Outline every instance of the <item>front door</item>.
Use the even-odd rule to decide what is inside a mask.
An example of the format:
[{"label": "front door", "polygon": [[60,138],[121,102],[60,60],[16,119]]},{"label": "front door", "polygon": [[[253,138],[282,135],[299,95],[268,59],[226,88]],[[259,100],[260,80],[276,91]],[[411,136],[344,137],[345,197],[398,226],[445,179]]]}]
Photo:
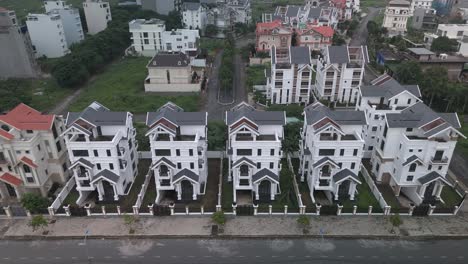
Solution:
[{"label": "front door", "polygon": [[114,190],[112,185],[107,181],[103,180],[102,183],[104,192],[104,196],[103,197],[104,201],[113,201],[114,199]]},{"label": "front door", "polygon": [[259,197],[260,201],[270,201],[271,199],[271,182],[267,180],[263,180],[260,184],[258,188],[259,193]]},{"label": "front door", "polygon": [[349,193],[350,181],[348,180],[346,180],[340,184],[338,193],[339,197],[340,200],[345,199],[347,199],[349,197]]},{"label": "front door", "polygon": [[187,180],[183,180],[181,183],[182,196],[182,200],[184,201],[188,201],[193,200],[193,186],[191,182]]},{"label": "front door", "polygon": [[5,183],[5,185],[7,189],[8,193],[10,197],[17,197],[17,195],[14,187],[7,183]]},{"label": "front door", "polygon": [[429,202],[431,202],[433,199],[433,192],[435,187],[436,181],[433,181],[427,186],[424,195],[424,201]]}]

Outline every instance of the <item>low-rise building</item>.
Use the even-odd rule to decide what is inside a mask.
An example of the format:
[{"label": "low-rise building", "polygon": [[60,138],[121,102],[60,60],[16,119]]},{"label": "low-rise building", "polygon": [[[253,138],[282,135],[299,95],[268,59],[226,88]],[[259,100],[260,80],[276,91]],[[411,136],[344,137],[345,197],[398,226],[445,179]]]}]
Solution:
[{"label": "low-rise building", "polygon": [[363,152],[364,141],[361,135],[362,131],[367,124],[364,112],[351,110],[334,111],[323,105],[319,101],[306,107],[304,111],[304,125],[301,132],[302,139],[300,142],[300,178],[302,182],[306,181],[309,188],[312,201],[315,202],[314,192],[320,191],[324,192],[329,201],[342,200],[350,199],[354,201],[357,191],[356,186],[363,183],[359,177]]},{"label": "low-rise building", "polygon": [[273,111],[259,111],[243,102],[232,109],[226,112],[225,122],[228,127],[228,134],[227,153],[229,161],[228,164],[228,181],[233,183],[233,201],[237,202],[239,196],[244,193],[253,200],[259,201],[270,201],[275,199],[280,192],[279,188],[282,152],[281,148],[283,135],[283,127],[285,124],[285,112]]},{"label": "low-rise building", "polygon": [[199,32],[198,30],[180,29],[176,29],[178,30],[166,31],[162,32],[162,38],[163,50],[167,52],[183,52],[191,57],[195,57],[197,55],[198,51]]},{"label": "low-rise building", "polygon": [[151,148],[152,162],[151,169],[155,177],[156,191],[156,202],[158,203],[165,192],[175,191],[178,200],[188,201],[195,200],[201,195],[205,194],[208,167],[206,151],[207,151],[207,112],[186,112],[181,108],[170,102],[160,108],[155,112],[148,112],[146,120],[146,124],[149,128],[147,135],[149,138]]},{"label": "low-rise building", "polygon": [[432,31],[436,29],[437,25],[437,21],[436,10],[434,9],[416,8],[413,13],[412,23],[412,27],[416,29],[428,30]]},{"label": "low-rise building", "polygon": [[334,102],[347,103],[356,103],[358,90],[357,88],[362,84],[365,66],[369,61],[367,46],[358,46],[354,47],[350,46],[328,46],[322,50],[322,54],[317,61],[317,70],[315,86],[315,94],[319,99],[323,99]]},{"label": "low-rise building", "polygon": [[141,0],[141,6],[143,10],[151,10],[159,14],[163,15],[167,15],[172,11],[179,11],[182,3],[182,0]]},{"label": "low-rise building", "polygon": [[109,3],[101,0],[87,0],[83,3],[83,7],[87,23],[88,33],[92,35],[96,34],[107,28],[108,23],[112,20],[110,7]]},{"label": "low-rise building", "polygon": [[0,7],[0,46],[2,47],[0,50],[0,79],[7,78],[27,78],[36,77],[38,71],[30,38],[28,32],[24,27],[20,27],[15,12]]},{"label": "low-rise building", "polygon": [[285,6],[278,6],[273,14],[263,14],[263,22],[270,22],[276,20],[281,20],[283,24],[289,27],[297,28],[307,24],[319,26],[329,26],[335,29],[337,24],[338,24],[340,13],[336,7],[329,5],[318,6],[318,4],[314,5],[313,3],[306,2],[304,6],[289,5]]},{"label": "low-rise building", "polygon": [[148,74],[144,84],[146,92],[196,92],[200,91],[204,74],[204,72],[197,72],[191,64],[190,58],[185,54],[181,52],[159,52],[151,59],[147,66]]},{"label": "low-rise building", "polygon": [[271,104],[286,104],[299,103],[307,105],[310,101],[312,82],[313,68],[311,58],[310,47],[290,47],[284,50],[277,49],[273,46],[271,49],[271,69],[267,71],[267,91],[266,96],[271,102]]},{"label": "low-rise building", "polygon": [[0,198],[5,201],[18,198],[21,198],[22,194],[27,192],[36,193],[46,197],[54,182],[62,184],[67,180],[69,163],[67,159],[66,149],[63,138],[59,135],[65,128],[62,117],[60,116],[42,114],[38,111],[24,104],[20,104],[7,113],[0,116]]},{"label": "low-rise building", "polygon": [[390,36],[404,35],[406,32],[408,18],[411,16],[410,2],[403,0],[393,0],[388,3],[386,8],[383,23],[383,27],[387,29],[389,37]]},{"label": "low-rise building", "polygon": [[297,31],[297,46],[305,46],[309,47],[313,50],[321,50],[327,47],[332,45],[332,41],[334,33],[334,31],[331,27],[327,26],[314,26],[308,25],[307,27],[301,28]]},{"label": "low-rise building", "polygon": [[292,31],[288,28],[282,25],[281,20],[274,20],[276,21],[269,22],[257,23],[256,28],[256,50],[262,52],[268,52],[274,46],[279,49],[288,49],[291,45],[292,35]]},{"label": "low-rise building", "polygon": [[133,126],[133,115],[128,112],[114,112],[96,102],[94,102],[81,112],[69,112],[66,119],[67,130],[63,132],[71,164],[69,168],[73,173],[76,183],[76,189],[79,193],[78,204],[82,203],[93,192],[97,192],[98,201],[118,201],[120,196],[128,194],[138,172],[138,160],[136,134],[136,130]]}]

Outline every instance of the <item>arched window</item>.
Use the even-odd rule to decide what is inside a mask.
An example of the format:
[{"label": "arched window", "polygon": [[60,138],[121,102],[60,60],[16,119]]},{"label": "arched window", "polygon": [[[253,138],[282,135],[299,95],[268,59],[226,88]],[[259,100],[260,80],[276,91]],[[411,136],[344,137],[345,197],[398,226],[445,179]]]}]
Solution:
[{"label": "arched window", "polygon": [[23,169],[25,173],[31,173],[31,170],[29,166],[25,165],[23,165]]},{"label": "arched window", "polygon": [[240,168],[240,174],[243,176],[247,176],[249,172],[249,169],[247,165],[241,165]]},{"label": "arched window", "polygon": [[6,125],[2,125],[1,128],[6,131],[9,131],[11,129]]},{"label": "arched window", "polygon": [[409,172],[415,172],[417,165],[416,163],[412,163],[409,168]]}]

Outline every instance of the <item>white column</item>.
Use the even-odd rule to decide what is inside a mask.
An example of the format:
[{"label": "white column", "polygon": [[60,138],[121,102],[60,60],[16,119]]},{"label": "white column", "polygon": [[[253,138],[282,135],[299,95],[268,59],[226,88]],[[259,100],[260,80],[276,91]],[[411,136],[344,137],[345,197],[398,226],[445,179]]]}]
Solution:
[{"label": "white column", "polygon": [[271,183],[271,187],[270,192],[271,200],[275,200],[275,196],[277,187],[276,188],[276,183]]},{"label": "white column", "polygon": [[339,199],[339,193],[338,195],[339,187],[341,184],[340,182],[339,184],[335,184],[335,188],[334,193],[335,194],[334,199],[337,200]]},{"label": "white column", "polygon": [[98,194],[98,198],[101,202],[103,199],[103,197],[104,193],[102,185],[102,181],[100,181],[101,182],[98,182],[97,186]]},{"label": "white column", "polygon": [[113,186],[114,196],[114,200],[117,201],[118,201],[119,198],[116,185],[111,185]]},{"label": "white column", "polygon": [[419,192],[420,197],[424,197],[424,195],[427,185],[422,185]]},{"label": "white column", "polygon": [[257,200],[259,200],[258,185],[258,183],[254,183],[255,198]]},{"label": "white column", "polygon": [[181,194],[182,196],[182,192],[180,183],[178,183],[174,186],[176,186],[177,194],[177,199],[180,200],[182,199]]},{"label": "white column", "polygon": [[231,176],[232,174],[230,173],[233,173],[231,166],[231,157],[229,157],[228,162],[228,182],[231,182],[232,180],[232,176]]},{"label": "white column", "polygon": [[354,200],[356,191],[356,187],[357,185],[355,182],[351,181],[350,184],[349,194],[350,196],[350,200]]},{"label": "white column", "polygon": [[[193,200],[196,200],[197,199],[197,195],[198,193],[197,188],[198,184],[192,184],[193,190]],[[199,188],[198,189],[199,191]]]},{"label": "white column", "polygon": [[435,195],[438,199],[440,199],[441,193],[444,186],[442,183],[438,182],[438,188]]}]

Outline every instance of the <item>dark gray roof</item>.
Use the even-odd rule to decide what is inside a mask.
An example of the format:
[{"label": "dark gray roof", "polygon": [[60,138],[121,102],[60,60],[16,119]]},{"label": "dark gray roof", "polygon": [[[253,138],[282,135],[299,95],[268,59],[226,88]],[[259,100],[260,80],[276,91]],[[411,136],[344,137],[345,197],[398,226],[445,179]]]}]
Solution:
[{"label": "dark gray roof", "polygon": [[358,183],[362,183],[361,182],[359,178],[355,173],[350,170],[346,168],[338,172],[334,175],[333,174],[333,178],[335,182],[335,183],[340,181],[348,177],[348,176],[354,181]]},{"label": "dark gray roof", "polygon": [[331,119],[340,125],[366,125],[366,119],[365,115],[363,111],[345,110],[332,110],[318,102],[313,104],[306,107],[304,111],[306,121],[308,125],[312,125],[326,117]]},{"label": "dark gray roof", "polygon": [[403,166],[405,166],[413,162],[418,160],[421,161],[421,159],[415,155],[413,155],[409,157],[402,165]]},{"label": "dark gray roof", "polygon": [[431,182],[435,180],[440,180],[444,182],[449,185],[451,184],[443,177],[438,173],[434,171],[433,171],[418,179],[418,181],[423,185],[424,185]]},{"label": "dark gray roof", "polygon": [[297,17],[299,13],[300,7],[298,6],[289,5],[288,4],[287,9],[285,16],[288,17]]},{"label": "dark gray roof", "polygon": [[268,169],[264,168],[259,171],[252,176],[252,180],[253,182],[257,182],[257,181],[266,176],[271,179],[277,182],[279,182],[279,176]]},{"label": "dark gray roof", "polygon": [[256,166],[255,162],[254,162],[251,160],[245,157],[242,157],[242,158],[238,160],[232,164],[232,167],[235,167],[240,164],[244,162],[246,162],[252,165],[252,166]]},{"label": "dark gray roof", "polygon": [[363,96],[368,97],[381,97],[390,98],[397,95],[406,90],[420,99],[421,95],[420,90],[418,85],[402,85],[392,77],[386,74],[383,74],[371,82],[374,85],[363,86],[359,87]]},{"label": "dark gray roof", "polygon": [[201,4],[197,2],[184,2],[183,5],[183,9],[187,10],[194,11],[198,10],[200,8]]},{"label": "dark gray roof", "polygon": [[105,169],[101,171],[94,176],[92,182],[98,181],[101,177],[106,179],[111,182],[116,183],[118,182],[119,178],[119,176],[113,172],[107,169]]},{"label": "dark gray roof", "polygon": [[317,19],[319,18],[321,14],[322,8],[318,7],[316,8],[311,8],[309,9],[308,18],[311,19]]},{"label": "dark gray roof", "polygon": [[148,64],[149,69],[150,68],[155,67],[186,67],[190,65],[190,60],[188,56],[184,53],[182,52],[158,52],[150,61]]},{"label": "dark gray roof", "polygon": [[328,54],[330,61],[328,62],[332,63],[336,63],[340,64],[343,63],[347,63],[349,62],[349,58],[348,47],[346,46],[329,46],[328,49]]},{"label": "dark gray roof", "polygon": [[177,173],[173,176],[173,182],[175,182],[182,178],[183,176],[187,177],[196,182],[198,182],[199,178],[199,176],[194,172],[188,169],[183,169]]},{"label": "dark gray roof", "polygon": [[83,158],[81,158],[79,159],[72,164],[71,165],[69,169],[73,168],[79,164],[81,164],[89,168],[93,168],[94,166],[94,164],[87,160]]},{"label": "dark gray roof", "polygon": [[315,168],[318,167],[323,164],[327,162],[329,162],[333,164],[337,167],[338,167],[338,164],[333,160],[328,157],[324,157],[326,158],[323,158],[313,164],[314,169]]},{"label": "dark gray roof", "polygon": [[285,125],[285,113],[282,111],[260,111],[256,110],[251,106],[244,103],[241,103],[232,110],[227,111],[226,118],[227,124],[231,125],[239,120],[244,117],[248,118],[254,122],[259,125]]},{"label": "dark gray roof", "polygon": [[294,46],[290,47],[290,53],[291,63],[294,64],[310,64],[311,62],[311,56],[310,51],[308,47],[307,47]]},{"label": "dark gray roof", "polygon": [[153,168],[157,166],[158,164],[163,163],[164,163],[174,168],[176,168],[176,165],[171,161],[165,157],[162,157],[151,166]]},{"label": "dark gray roof", "polygon": [[184,112],[183,109],[174,104],[170,103],[172,104],[167,104],[160,108],[155,112],[147,112],[147,120],[146,125],[151,126],[160,119],[164,118],[175,124],[180,126],[189,125],[206,125],[206,112]]},{"label": "dark gray roof", "polygon": [[96,126],[109,126],[118,125],[116,126],[126,125],[127,120],[128,116],[128,112],[116,112],[110,111],[106,108],[98,106],[94,103],[89,106],[82,112],[69,112],[67,118],[66,125],[70,126],[77,120],[81,118],[92,124]]},{"label": "dark gray roof", "polygon": [[305,148],[304,150],[304,154],[307,155],[311,155],[311,152],[309,148]]}]

